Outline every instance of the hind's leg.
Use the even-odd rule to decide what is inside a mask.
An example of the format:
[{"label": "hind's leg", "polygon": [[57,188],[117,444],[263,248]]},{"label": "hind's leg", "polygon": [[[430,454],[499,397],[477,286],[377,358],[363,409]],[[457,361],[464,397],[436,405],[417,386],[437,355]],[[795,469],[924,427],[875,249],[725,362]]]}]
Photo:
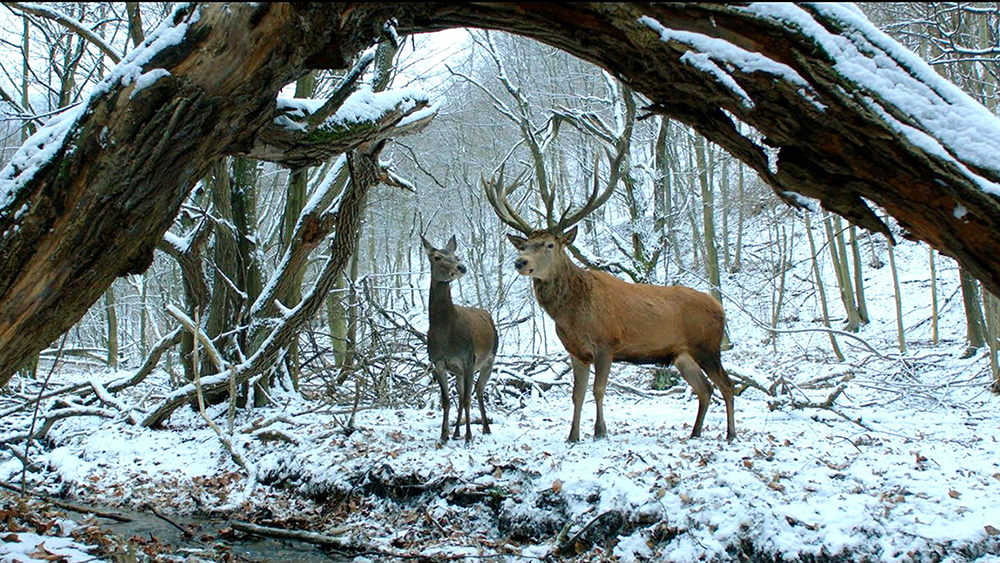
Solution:
[{"label": "hind's leg", "polygon": [[465,443],[467,444],[472,441],[472,379],[475,373],[470,366],[468,373],[465,374],[465,387],[462,394],[462,406],[460,407],[465,413]]},{"label": "hind's leg", "polygon": [[435,363],[434,368],[435,377],[440,387],[441,399],[441,404],[443,412],[443,418],[441,428],[441,433],[439,441],[443,444],[447,442],[448,438],[448,423],[449,403],[450,403],[447,377],[447,373],[443,365]]},{"label": "hind's leg", "polygon": [[456,373],[455,375],[457,391],[457,416],[454,431],[452,438],[457,440],[460,436],[460,431],[464,412],[465,414],[464,404],[464,400],[466,384],[466,379],[463,373]]}]

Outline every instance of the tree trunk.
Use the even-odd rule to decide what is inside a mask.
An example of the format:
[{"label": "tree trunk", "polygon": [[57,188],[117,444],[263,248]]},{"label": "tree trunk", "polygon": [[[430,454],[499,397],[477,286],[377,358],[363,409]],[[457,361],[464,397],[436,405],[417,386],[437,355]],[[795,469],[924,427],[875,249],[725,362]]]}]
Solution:
[{"label": "tree trunk", "polygon": [[[819,260],[808,214],[806,214],[805,219],[806,233],[810,248],[812,267],[814,277],[820,301],[824,326],[829,329],[831,327],[825,290],[819,268]],[[835,336],[832,331],[828,333],[832,348],[839,362],[846,360],[841,351]]]},{"label": "tree trunk", "polygon": [[703,221],[706,269],[707,276],[711,287],[709,292],[722,304],[720,268],[718,256],[718,246],[716,238],[714,214],[715,208],[711,172],[706,154],[706,145],[707,141],[703,138],[699,138],[693,141],[698,167],[698,176],[701,188],[702,204],[702,217]]},{"label": "tree trunk", "polygon": [[905,332],[903,320],[903,316],[901,290],[895,261],[892,241],[888,241],[887,249],[890,269],[893,281],[894,291],[894,297],[896,312],[896,320],[898,344],[900,353],[905,354],[906,350]]},{"label": "tree trunk", "polygon": [[937,286],[937,279],[935,257],[933,248],[928,248],[929,258],[930,282],[932,311],[931,312],[932,340],[932,344],[936,346],[939,340],[939,310]]},{"label": "tree trunk", "polygon": [[851,248],[854,268],[854,285],[858,312],[861,323],[868,324],[869,320],[864,290],[864,280],[862,272],[862,263],[855,225],[849,225],[849,244]]},{"label": "tree trunk", "polygon": [[985,325],[980,304],[980,297],[978,283],[963,267],[959,271],[961,288],[967,324],[967,339],[968,349],[965,355],[970,356],[985,344]]},{"label": "tree trunk", "polygon": [[118,370],[118,355],[119,351],[118,330],[118,324],[116,308],[116,300],[113,285],[105,291],[106,328],[107,356],[107,365],[114,370]]},{"label": "tree trunk", "polygon": [[829,215],[824,218],[824,224],[826,229],[828,245],[830,251],[833,266],[847,318],[846,331],[855,332],[860,328],[860,317],[858,313],[852,285],[852,280],[847,265],[846,248],[838,244],[838,238]]}]

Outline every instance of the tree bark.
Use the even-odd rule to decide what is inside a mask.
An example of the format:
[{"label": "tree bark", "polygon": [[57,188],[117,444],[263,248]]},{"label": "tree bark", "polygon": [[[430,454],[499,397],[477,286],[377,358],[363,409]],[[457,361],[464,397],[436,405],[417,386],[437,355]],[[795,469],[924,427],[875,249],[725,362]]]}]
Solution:
[{"label": "tree bark", "polygon": [[[0,385],[6,383],[14,369],[76,322],[117,276],[144,271],[187,193],[224,154],[258,154],[275,122],[277,91],[313,68],[346,68],[348,58],[374,42],[387,21],[394,20],[399,34],[459,27],[481,27],[517,33],[563,49],[604,68],[653,102],[647,109],[684,122],[752,167],[787,203],[803,205],[802,194],[869,230],[889,232],[866,202],[871,201],[893,216],[911,237],[925,241],[956,260],[994,293],[1000,293],[1000,199],[989,187],[1000,183],[1000,170],[995,164],[975,162],[921,119],[841,72],[825,41],[835,37],[843,48],[856,49],[886,72],[926,87],[926,96],[946,112],[967,104],[962,95],[933,82],[933,72],[911,60],[896,60],[890,40],[849,10],[833,5],[784,6],[809,25],[792,24],[780,14],[766,14],[767,5],[603,3],[325,3],[185,4],[167,20],[173,31],[158,36],[171,46],[136,49],[68,121],[64,143],[52,128],[39,131],[0,176]],[[766,65],[741,65],[718,59],[718,52],[702,52],[692,38],[724,41]],[[304,134],[300,143],[321,145],[324,157],[373,140]],[[126,70],[165,69],[168,73],[141,89]],[[51,158],[26,168],[26,154],[40,151],[44,134]],[[728,78],[690,63],[692,55],[712,61]],[[916,131],[939,143],[933,150],[902,131]],[[288,160],[271,150],[262,153],[280,162],[301,164],[302,154]],[[742,133],[734,118],[747,124],[760,136]],[[661,35],[661,29],[693,33],[697,36]],[[776,149],[772,159],[755,138]],[[375,139],[392,134],[375,127]]]}]

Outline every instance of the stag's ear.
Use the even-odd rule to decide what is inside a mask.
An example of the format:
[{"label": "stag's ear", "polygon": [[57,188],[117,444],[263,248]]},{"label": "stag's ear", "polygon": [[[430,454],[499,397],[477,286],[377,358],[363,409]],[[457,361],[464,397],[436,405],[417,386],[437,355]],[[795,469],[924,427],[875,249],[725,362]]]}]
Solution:
[{"label": "stag's ear", "polygon": [[574,226],[560,238],[563,245],[567,245],[572,244],[576,237],[578,228]]},{"label": "stag's ear", "polygon": [[429,252],[433,252],[435,249],[424,237],[423,235],[420,235],[421,241],[425,251]]},{"label": "stag's ear", "polygon": [[526,246],[527,241],[524,237],[508,234],[508,239],[517,250],[523,251]]},{"label": "stag's ear", "polygon": [[452,235],[452,236],[449,240],[446,246],[446,249],[450,252],[454,253],[457,248],[457,243],[455,235]]}]

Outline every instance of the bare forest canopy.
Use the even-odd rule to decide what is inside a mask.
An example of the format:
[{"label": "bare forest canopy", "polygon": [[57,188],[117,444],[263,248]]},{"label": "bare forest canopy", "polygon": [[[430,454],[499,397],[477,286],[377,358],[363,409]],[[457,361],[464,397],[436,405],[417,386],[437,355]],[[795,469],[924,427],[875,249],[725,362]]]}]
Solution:
[{"label": "bare forest canopy", "polygon": [[1000,186],[1000,164],[993,155],[1000,144],[1000,121],[872,25],[854,8],[833,5],[646,3],[286,3],[205,3],[183,7],[139,48],[128,55],[78,109],[31,137],[0,176],[0,385],[6,384],[16,368],[76,323],[118,276],[144,271],[193,186],[224,156],[245,155],[293,166],[321,163],[333,155],[378,144],[429,101],[416,100],[386,112],[383,124],[346,137],[307,125],[298,136],[276,126],[278,91],[314,69],[346,69],[357,53],[388,37],[386,23],[401,35],[469,26],[511,32],[554,46],[602,67],[650,101],[643,111],[683,122],[743,161],[791,205],[809,205],[812,199],[860,226],[889,234],[873,205],[894,217],[909,235],[954,258],[994,293],[1000,293]]}]

